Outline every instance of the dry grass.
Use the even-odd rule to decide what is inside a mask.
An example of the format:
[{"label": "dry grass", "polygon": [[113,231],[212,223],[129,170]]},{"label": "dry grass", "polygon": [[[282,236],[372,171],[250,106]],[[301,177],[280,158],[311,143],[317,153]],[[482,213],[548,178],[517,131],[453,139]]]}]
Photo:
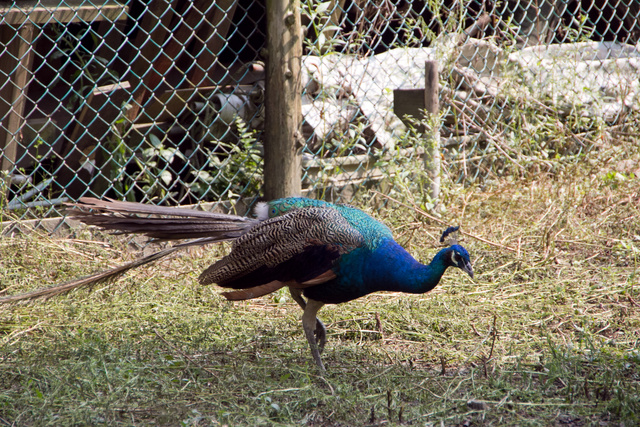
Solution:
[{"label": "dry grass", "polygon": [[[445,222],[461,223],[465,231],[483,240],[467,236],[463,242],[472,255],[476,275],[473,281],[456,271],[448,271],[440,286],[426,295],[378,294],[320,312],[329,329],[329,342],[324,357],[329,371],[323,378],[315,371],[299,323],[299,310],[284,292],[247,303],[228,304],[219,297],[215,288],[196,286],[196,275],[222,251],[218,249],[194,249],[182,256],[133,272],[115,284],[35,303],[0,308],[0,422],[9,425],[60,425],[83,424],[140,425],[295,424],[318,425],[634,425],[640,423],[640,291],[638,269],[640,250],[640,194],[637,177],[611,175],[621,160],[638,156],[632,145],[614,155],[603,150],[558,174],[518,180],[502,179],[489,188],[447,189]],[[88,234],[65,240],[35,234],[0,241],[3,293],[17,293],[123,262],[131,257],[115,239],[109,245],[87,244]],[[408,196],[399,204],[374,194],[357,202],[366,210],[385,205],[376,215],[395,229],[398,240],[424,262],[437,251],[436,237],[443,228],[414,209]]]}]

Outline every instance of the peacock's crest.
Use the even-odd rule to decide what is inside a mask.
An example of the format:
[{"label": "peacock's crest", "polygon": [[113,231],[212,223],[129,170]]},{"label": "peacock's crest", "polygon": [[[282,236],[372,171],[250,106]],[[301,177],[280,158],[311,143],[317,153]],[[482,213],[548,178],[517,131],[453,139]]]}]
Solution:
[{"label": "peacock's crest", "polygon": [[456,227],[451,226],[444,230],[440,239],[440,243],[445,243],[445,242],[450,246],[457,245],[458,243],[458,233],[460,226],[456,226]]}]

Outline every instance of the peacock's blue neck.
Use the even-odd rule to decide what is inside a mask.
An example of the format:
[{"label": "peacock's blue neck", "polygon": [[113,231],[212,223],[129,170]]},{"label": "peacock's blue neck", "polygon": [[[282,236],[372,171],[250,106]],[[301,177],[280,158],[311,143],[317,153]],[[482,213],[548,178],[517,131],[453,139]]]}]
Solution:
[{"label": "peacock's blue neck", "polygon": [[447,268],[446,259],[447,249],[441,250],[427,266],[417,261],[403,248],[392,240],[387,240],[378,246],[368,259],[368,266],[365,280],[374,291],[380,290],[413,293],[424,293],[429,291],[437,285]]},{"label": "peacock's blue neck", "polygon": [[424,265],[418,262],[403,248],[391,239],[384,239],[373,249],[365,247],[356,249],[342,256],[337,268],[338,278],[330,284],[325,282],[324,285],[306,289],[305,293],[308,297],[329,303],[339,303],[358,298],[373,292],[384,291],[415,293],[422,293],[427,292],[435,287],[447,268],[445,256],[447,249],[440,251],[429,265]]},{"label": "peacock's blue neck", "polygon": [[346,302],[377,291],[384,291],[414,293],[424,293],[429,291],[437,285],[448,266],[446,261],[451,249],[449,248],[441,250],[428,265],[424,265],[415,260],[407,251],[391,239],[383,239],[375,248],[363,247],[355,249],[341,256],[339,263],[336,267],[337,279],[304,289],[304,295],[312,299],[332,304]]}]

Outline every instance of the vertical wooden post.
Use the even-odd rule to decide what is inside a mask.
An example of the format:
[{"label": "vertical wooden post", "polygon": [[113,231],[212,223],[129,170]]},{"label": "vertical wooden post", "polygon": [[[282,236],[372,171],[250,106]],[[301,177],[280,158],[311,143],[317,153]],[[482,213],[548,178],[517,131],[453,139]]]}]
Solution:
[{"label": "vertical wooden post", "polygon": [[302,137],[300,129],[301,125],[301,94],[302,90],[301,75],[302,38],[299,0],[266,0],[267,24],[267,53],[265,111],[265,129],[264,144],[265,158],[264,169],[265,181],[264,195],[268,200],[301,194],[301,157]]},{"label": "vertical wooden post", "polygon": [[0,171],[10,171],[15,167],[20,139],[20,130],[25,119],[24,115],[27,98],[26,94],[29,81],[34,54],[32,45],[38,33],[38,29],[32,23],[23,23],[18,30],[11,26],[2,26],[0,30],[0,38],[5,46],[1,53],[6,53],[0,65],[0,75],[5,76],[0,83]]},{"label": "vertical wooden post", "polygon": [[439,73],[437,60],[428,60],[425,64],[425,88],[424,95],[426,120],[425,135],[427,142],[424,158],[426,170],[431,181],[430,197],[437,206],[440,190],[440,156],[439,115]]}]

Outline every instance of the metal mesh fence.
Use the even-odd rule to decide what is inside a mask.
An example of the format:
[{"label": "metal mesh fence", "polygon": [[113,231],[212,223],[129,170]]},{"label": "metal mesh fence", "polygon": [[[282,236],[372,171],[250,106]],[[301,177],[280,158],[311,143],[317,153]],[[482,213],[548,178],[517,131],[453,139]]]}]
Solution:
[{"label": "metal mesh fence", "polygon": [[[486,183],[498,175],[508,173],[534,173],[557,166],[548,159],[571,161],[590,149],[592,138],[604,128],[637,122],[640,99],[640,6],[638,2],[545,0],[481,1],[301,0],[304,36],[303,78],[303,191],[315,196],[348,199],[360,188],[376,185],[386,191],[411,189],[420,193],[423,180],[411,172],[410,162],[421,162],[424,145],[422,115],[425,59],[437,59],[441,71],[440,130],[445,175],[456,183]],[[265,3],[250,0],[186,1],[40,0],[0,2],[0,154],[1,162],[0,199],[2,220],[38,218],[59,214],[63,203],[86,195],[174,205],[260,196],[262,184],[265,18]]]}]

